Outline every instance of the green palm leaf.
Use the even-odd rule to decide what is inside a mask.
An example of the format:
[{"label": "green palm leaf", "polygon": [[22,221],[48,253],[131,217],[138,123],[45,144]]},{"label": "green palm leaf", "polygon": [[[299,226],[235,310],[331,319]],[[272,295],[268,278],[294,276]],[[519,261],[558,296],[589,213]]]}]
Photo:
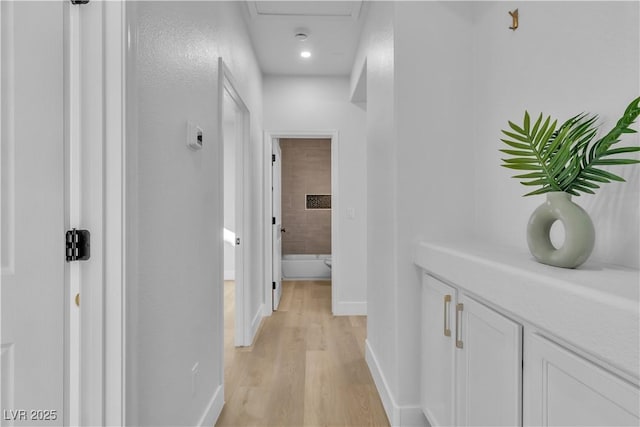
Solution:
[{"label": "green palm leaf", "polygon": [[505,149],[500,151],[513,157],[510,158],[503,158],[503,166],[511,169],[520,170],[529,170],[540,171],[533,174],[518,175],[522,178],[527,178],[522,183],[525,185],[540,185],[544,188],[552,188],[559,192],[558,186],[550,178],[549,170],[548,169],[549,165],[543,161],[543,157],[544,153],[540,149],[541,142],[548,139],[548,135],[551,135],[555,131],[556,121],[550,125],[551,118],[548,116],[544,122],[541,114],[534,124],[531,130],[529,113],[525,112],[522,128],[509,120],[510,131],[504,130],[501,132],[509,139],[502,139],[502,142],[518,150]]},{"label": "green palm leaf", "polygon": [[498,150],[511,157],[502,159],[502,166],[510,169],[529,172],[512,176],[519,179],[523,185],[541,187],[524,195],[526,196],[554,191],[564,191],[577,196],[581,193],[593,194],[600,184],[614,181],[623,182],[623,178],[596,166],[618,165],[640,163],[638,159],[618,157],[623,154],[639,152],[640,147],[636,146],[611,148],[620,141],[621,135],[636,132],[631,126],[640,114],[640,97],[631,102],[614,128],[602,138],[592,143],[597,133],[597,116],[582,113],[572,117],[558,126],[558,121],[540,114],[531,127],[529,112],[525,111],[522,126],[509,121],[509,130],[501,130],[505,138],[500,140],[510,148]]}]

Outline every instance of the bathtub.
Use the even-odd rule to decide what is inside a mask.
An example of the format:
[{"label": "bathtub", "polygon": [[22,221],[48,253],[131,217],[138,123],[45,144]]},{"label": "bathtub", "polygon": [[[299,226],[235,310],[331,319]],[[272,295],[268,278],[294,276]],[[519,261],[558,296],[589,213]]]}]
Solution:
[{"label": "bathtub", "polygon": [[308,280],[330,280],[331,278],[331,255],[299,254],[282,255],[282,263],[281,261],[283,279]]}]

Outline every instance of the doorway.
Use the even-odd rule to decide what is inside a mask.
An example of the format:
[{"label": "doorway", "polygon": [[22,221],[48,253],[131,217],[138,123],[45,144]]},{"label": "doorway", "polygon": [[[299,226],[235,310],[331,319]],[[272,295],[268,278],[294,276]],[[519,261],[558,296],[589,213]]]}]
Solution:
[{"label": "doorway", "polygon": [[[282,293],[282,253],[283,233],[290,232],[283,220],[283,213],[281,212],[282,166],[281,142],[293,140],[306,140],[311,142],[323,140],[330,146],[330,194],[324,189],[314,192],[324,194],[303,194],[301,209],[306,210],[307,196],[326,196],[313,199],[317,202],[328,199],[325,197],[330,195],[330,257],[327,263],[330,265],[332,312],[335,312],[336,298],[340,284],[338,272],[339,268],[339,254],[337,248],[338,223],[337,216],[339,203],[338,184],[338,133],[334,131],[319,132],[291,131],[283,131],[279,132],[267,131],[265,135],[265,183],[264,191],[265,209],[265,281],[267,285],[265,289],[265,315],[269,315],[278,308],[279,298]],[[313,261],[321,263],[320,269],[330,269],[324,259],[314,259]],[[315,256],[324,254],[311,254]]]},{"label": "doorway", "polygon": [[305,139],[280,138],[279,143],[282,158],[281,167],[281,181],[282,250],[281,270],[283,280],[307,281],[312,280],[330,281],[332,272],[331,245],[331,201],[332,197],[331,178],[331,140],[323,138]]},{"label": "doorway", "polygon": [[245,278],[247,277],[245,264],[246,254],[243,238],[246,229],[245,200],[245,163],[249,134],[249,110],[237,91],[230,71],[220,57],[219,62],[219,84],[220,134],[223,162],[223,234],[223,290],[224,312],[231,310],[235,312],[233,316],[233,325],[226,324],[223,332],[225,347],[250,345],[247,316],[248,306]]}]

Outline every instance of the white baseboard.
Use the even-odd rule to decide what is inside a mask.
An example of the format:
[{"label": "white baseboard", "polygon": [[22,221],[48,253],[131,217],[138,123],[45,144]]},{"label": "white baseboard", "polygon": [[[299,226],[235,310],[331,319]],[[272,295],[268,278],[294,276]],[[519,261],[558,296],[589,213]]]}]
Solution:
[{"label": "white baseboard", "polygon": [[337,316],[352,315],[354,316],[359,315],[367,315],[367,302],[337,302],[332,310],[333,314]]},{"label": "white baseboard", "polygon": [[406,427],[413,426],[420,427],[424,427],[429,425],[419,405],[411,405],[401,406],[397,404],[390,389],[373,350],[368,340],[366,340],[366,360],[382,402],[391,426]]},{"label": "white baseboard", "polygon": [[252,345],[262,320],[264,316],[264,304],[261,304],[255,314],[251,322],[250,329],[249,333],[250,333],[249,339],[247,345]]},{"label": "white baseboard", "polygon": [[[272,309],[271,304],[262,304],[263,316],[264,317],[268,317],[272,315],[273,314],[273,310]],[[270,302],[270,299],[269,300]]]},{"label": "white baseboard", "polygon": [[235,280],[235,270],[233,269],[231,270],[224,270],[223,277],[224,280]]},{"label": "white baseboard", "polygon": [[424,414],[419,406],[399,406],[400,416],[400,426],[430,427],[430,425]]},{"label": "white baseboard", "polygon": [[197,425],[199,427],[207,427],[215,425],[216,422],[223,408],[224,404],[224,390],[223,385],[219,385],[216,390],[212,398],[207,406]]},{"label": "white baseboard", "polygon": [[365,342],[366,348],[365,358],[370,371],[384,407],[386,413],[391,425],[398,426],[399,416],[396,409],[397,406],[394,401],[393,396],[380,367],[377,359],[371,347],[368,338]]}]

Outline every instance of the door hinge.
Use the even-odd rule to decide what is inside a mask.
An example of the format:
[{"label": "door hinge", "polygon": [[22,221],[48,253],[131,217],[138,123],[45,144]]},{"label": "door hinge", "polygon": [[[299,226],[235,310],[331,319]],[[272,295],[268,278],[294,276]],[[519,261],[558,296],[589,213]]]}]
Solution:
[{"label": "door hinge", "polygon": [[276,223],[276,218],[274,217],[272,217],[272,225],[275,225]]},{"label": "door hinge", "polygon": [[236,237],[236,245],[240,245],[240,238],[238,237]]},{"label": "door hinge", "polygon": [[275,290],[276,288],[276,282],[272,282],[272,289]]},{"label": "door hinge", "polygon": [[275,162],[276,160],[276,155],[274,154],[272,154],[272,162]]},{"label": "door hinge", "polygon": [[66,232],[66,260],[67,262],[83,260],[88,260],[90,257],[90,232],[87,230],[77,230],[75,228]]},{"label": "door hinge", "polygon": [[89,0],[71,0],[71,3],[74,5],[79,5],[88,4],[89,2]]}]

